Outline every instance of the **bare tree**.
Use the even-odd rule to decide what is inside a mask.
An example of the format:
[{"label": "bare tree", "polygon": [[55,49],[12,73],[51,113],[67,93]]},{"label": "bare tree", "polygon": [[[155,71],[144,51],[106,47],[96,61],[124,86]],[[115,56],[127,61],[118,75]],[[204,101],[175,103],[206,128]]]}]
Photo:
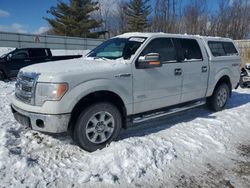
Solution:
[{"label": "bare tree", "polygon": [[[156,32],[178,33],[182,33],[206,35],[229,37],[235,39],[241,39],[250,37],[250,4],[249,0],[218,0],[218,9],[209,9],[209,5],[210,1],[206,0],[192,0],[188,1],[180,0],[155,0],[151,2],[153,10],[149,16],[149,31]],[[98,14],[99,20],[102,20],[102,30],[109,31],[110,36],[126,32],[128,31],[128,15],[126,14],[128,11],[128,0],[99,0],[99,9]]]},{"label": "bare tree", "polygon": [[206,35],[207,33],[209,21],[208,23],[208,17],[207,0],[192,0],[184,9],[184,13],[183,17],[185,29],[185,32],[189,34],[197,34]]},{"label": "bare tree", "polygon": [[168,14],[169,16],[169,0],[156,0],[155,3],[154,11],[153,24],[153,29],[154,31],[167,32],[167,27],[169,19]]},{"label": "bare tree", "polygon": [[242,39],[248,37],[250,30],[250,4],[248,0],[236,0],[232,1],[228,0],[220,0],[219,6],[219,10],[218,14],[213,16],[211,20],[211,23],[210,34],[220,36],[229,37],[235,39]]},{"label": "bare tree", "polygon": [[229,36],[233,38],[234,39],[241,39],[246,37],[249,33],[250,26],[249,28],[250,20],[250,4],[248,0],[234,0],[230,8],[230,14],[231,22],[229,26]]},{"label": "bare tree", "polygon": [[155,2],[153,14],[153,26],[152,24],[153,31],[169,32],[172,33],[176,32],[178,30],[177,9],[178,6],[180,6],[182,1],[180,0],[155,0]]},{"label": "bare tree", "polygon": [[110,38],[111,36],[119,34],[119,17],[118,6],[119,2],[116,0],[108,0],[110,1],[104,0],[98,0],[98,7],[99,7],[98,11],[96,11],[91,15],[95,18],[102,21],[102,25],[101,26],[98,30],[104,34],[105,34],[105,38]]},{"label": "bare tree", "polygon": [[124,33],[128,31],[128,25],[126,11],[127,13],[127,5],[125,1],[121,0],[118,3],[118,7],[117,9],[118,13],[119,27],[119,31],[120,33]]}]

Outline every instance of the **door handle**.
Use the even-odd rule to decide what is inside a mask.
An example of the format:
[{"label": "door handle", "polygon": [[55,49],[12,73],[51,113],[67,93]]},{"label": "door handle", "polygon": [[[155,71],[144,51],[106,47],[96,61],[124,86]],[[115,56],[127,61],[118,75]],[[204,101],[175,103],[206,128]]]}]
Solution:
[{"label": "door handle", "polygon": [[182,75],[182,69],[181,68],[177,68],[176,70],[175,68],[175,75],[178,76]]},{"label": "door handle", "polygon": [[120,74],[114,76],[116,77],[130,77],[132,75],[129,73],[124,73]]},{"label": "door handle", "polygon": [[202,72],[207,72],[207,66],[202,66]]},{"label": "door handle", "polygon": [[30,62],[32,60],[27,59],[23,61],[27,62]]}]

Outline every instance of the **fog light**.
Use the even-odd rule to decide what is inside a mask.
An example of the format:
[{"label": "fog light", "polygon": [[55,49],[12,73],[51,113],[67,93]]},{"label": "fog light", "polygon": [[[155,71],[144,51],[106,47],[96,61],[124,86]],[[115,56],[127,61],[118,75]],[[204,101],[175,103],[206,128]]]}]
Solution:
[{"label": "fog light", "polygon": [[40,119],[37,119],[36,121],[36,125],[40,128],[44,128],[45,124],[44,126],[44,121]]}]

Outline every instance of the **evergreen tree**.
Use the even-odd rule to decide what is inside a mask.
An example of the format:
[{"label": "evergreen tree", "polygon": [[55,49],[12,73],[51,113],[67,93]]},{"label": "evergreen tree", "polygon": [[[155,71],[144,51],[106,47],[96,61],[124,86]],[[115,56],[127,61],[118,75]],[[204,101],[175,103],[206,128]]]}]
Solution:
[{"label": "evergreen tree", "polygon": [[91,18],[90,14],[94,11],[98,10],[97,2],[93,2],[92,0],[70,0],[69,4],[67,4],[59,0],[56,7],[51,7],[47,12],[54,16],[54,18],[45,18],[51,26],[53,30],[54,33],[58,35],[63,35],[79,37],[94,37],[99,34],[90,31],[101,26],[101,22]]},{"label": "evergreen tree", "polygon": [[126,13],[128,21],[128,30],[132,32],[137,31],[137,32],[141,32],[145,30],[145,27],[146,29],[148,25],[147,22],[147,17],[149,16],[151,8],[150,7],[150,1],[148,0],[131,0],[127,5],[127,9]]}]

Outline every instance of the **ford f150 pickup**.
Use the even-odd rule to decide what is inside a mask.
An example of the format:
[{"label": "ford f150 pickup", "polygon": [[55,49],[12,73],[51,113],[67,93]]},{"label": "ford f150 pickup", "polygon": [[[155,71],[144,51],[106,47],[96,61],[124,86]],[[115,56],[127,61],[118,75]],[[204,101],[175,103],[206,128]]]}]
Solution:
[{"label": "ford f150 pickup", "polygon": [[1,56],[0,59],[0,80],[8,79],[14,77],[16,77],[19,70],[24,67],[27,66],[38,63],[52,61],[64,60],[68,59],[79,58],[83,56],[81,55],[72,55],[56,56],[52,56],[51,50],[48,48],[19,48]]},{"label": "ford f150 pickup", "polygon": [[85,57],[71,60],[33,65],[23,68],[18,74],[15,93],[11,97],[13,114],[18,122],[29,126],[36,131],[55,133],[69,131],[74,141],[82,148],[88,151],[92,151],[103,148],[119,135],[121,129],[134,124],[203,105],[207,103],[208,107],[215,111],[222,110],[230,97],[232,89],[237,85],[240,77],[240,55],[232,40],[227,38],[157,33],[127,33],[122,35],[109,39],[93,50]]}]

